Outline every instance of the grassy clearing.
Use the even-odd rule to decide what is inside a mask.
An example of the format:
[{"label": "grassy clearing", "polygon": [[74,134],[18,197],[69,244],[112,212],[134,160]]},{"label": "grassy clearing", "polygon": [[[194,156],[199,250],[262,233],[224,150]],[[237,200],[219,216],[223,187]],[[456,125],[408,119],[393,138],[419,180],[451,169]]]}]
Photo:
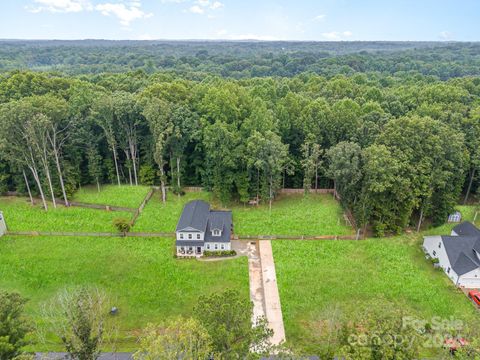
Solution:
[{"label": "grassy clearing", "polygon": [[39,204],[35,206],[31,206],[27,198],[5,197],[0,197],[0,210],[3,211],[9,231],[70,231],[93,232],[117,232],[112,223],[115,218],[123,217],[129,219],[133,216],[128,212],[109,212],[102,210],[89,209],[74,207],[66,207],[59,205],[56,210],[51,203],[49,206],[49,211],[44,211]]},{"label": "grassy clearing", "polygon": [[[274,203],[270,214],[267,203],[258,207],[245,206],[238,204],[233,204],[229,206],[233,213],[235,233],[242,235],[292,235],[296,236],[307,235],[343,235],[352,234],[353,230],[345,224],[340,206],[331,195],[319,194],[312,194],[307,197],[300,195],[286,195],[278,198]],[[167,201],[164,205],[157,194],[151,200],[139,218],[134,228],[135,231],[173,232],[184,205],[189,201],[196,199],[208,201],[215,207],[220,207],[212,198],[212,194],[205,192],[191,192],[180,198],[170,193]]]},{"label": "grassy clearing", "polygon": [[479,319],[474,306],[461,294],[441,271],[437,270],[425,259],[420,247],[420,237],[406,236],[390,239],[373,239],[359,242],[351,241],[274,241],[273,246],[283,312],[288,342],[309,354],[319,353],[319,342],[322,326],[336,309],[350,318],[362,316],[362,308],[376,309],[380,304],[403,310],[406,315],[418,316],[429,321],[434,315],[447,318],[451,316],[471,323]]},{"label": "grassy clearing", "polygon": [[[41,322],[39,311],[44,303],[53,297],[58,291],[67,287],[84,285],[97,287],[107,292],[115,305],[121,310],[117,318],[120,330],[120,350],[135,350],[135,334],[148,323],[160,322],[168,317],[192,314],[198,296],[230,288],[237,289],[248,300],[248,267],[246,258],[240,258],[222,262],[200,262],[193,260],[174,260],[173,255],[173,240],[156,238],[143,239],[137,238],[74,238],[44,237],[28,238],[7,236],[0,239],[0,289],[19,292],[30,299],[27,306],[28,315]],[[44,348],[40,345],[36,345],[34,350],[52,350],[48,346]]]},{"label": "grassy clearing", "polygon": [[[469,221],[473,223],[478,227],[480,227],[480,216],[477,216],[474,223],[475,213],[478,207],[469,205],[460,205],[455,208],[462,214],[462,221]],[[433,227],[422,232],[426,235],[448,235],[452,232],[450,231],[458,224],[454,223],[446,223],[438,227]]]},{"label": "grassy clearing", "polygon": [[95,204],[118,206],[121,207],[137,208],[147,194],[150,189],[148,186],[134,186],[124,185],[120,186],[112,185],[103,185],[99,193],[96,186],[83,187],[76,192],[72,200],[73,201]]}]

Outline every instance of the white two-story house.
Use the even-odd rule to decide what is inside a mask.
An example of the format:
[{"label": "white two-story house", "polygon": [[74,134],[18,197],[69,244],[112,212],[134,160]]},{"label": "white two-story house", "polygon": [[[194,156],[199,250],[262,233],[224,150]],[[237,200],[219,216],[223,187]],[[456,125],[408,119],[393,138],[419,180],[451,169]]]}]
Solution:
[{"label": "white two-story house", "polygon": [[454,227],[450,236],[425,236],[423,244],[424,251],[432,258],[437,259],[440,266],[456,286],[467,288],[480,288],[480,231],[471,222],[464,222]]},{"label": "white two-story house", "polygon": [[204,251],[219,251],[231,249],[231,236],[233,228],[232,217],[231,211],[221,211],[211,210],[209,204],[200,200],[195,200],[186,204],[176,227],[176,243],[177,255],[182,256],[201,256]]}]

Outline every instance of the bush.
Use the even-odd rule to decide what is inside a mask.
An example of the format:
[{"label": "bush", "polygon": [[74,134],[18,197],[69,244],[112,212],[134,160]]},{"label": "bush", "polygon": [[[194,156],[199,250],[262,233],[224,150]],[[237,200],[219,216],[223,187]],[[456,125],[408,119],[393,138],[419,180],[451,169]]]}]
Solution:
[{"label": "bush", "polygon": [[176,195],[184,196],[185,195],[185,191],[181,188],[180,188],[176,185],[172,187],[172,192]]},{"label": "bush", "polygon": [[132,225],[130,220],[123,218],[118,218],[113,220],[113,224],[117,229],[120,233],[121,232],[125,233],[130,231]]},{"label": "bush", "polygon": [[203,256],[206,257],[229,257],[237,255],[235,250],[223,250],[221,251],[204,251]]},{"label": "bush", "polygon": [[143,165],[140,167],[139,174],[139,178],[140,182],[142,185],[153,186],[155,182],[155,171],[152,166],[148,165]]}]

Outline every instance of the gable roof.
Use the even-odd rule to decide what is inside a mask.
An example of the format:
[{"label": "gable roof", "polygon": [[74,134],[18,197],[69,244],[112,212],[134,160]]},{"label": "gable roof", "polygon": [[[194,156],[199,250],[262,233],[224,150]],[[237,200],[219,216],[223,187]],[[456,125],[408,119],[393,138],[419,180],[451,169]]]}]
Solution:
[{"label": "gable roof", "polygon": [[456,226],[453,230],[460,236],[442,236],[442,241],[450,263],[451,267],[459,276],[467,273],[480,267],[480,261],[475,253],[476,249],[480,249],[480,231],[471,223],[466,222]]},{"label": "gable roof", "polygon": [[[208,223],[207,230],[205,234],[205,242],[230,242],[231,233],[232,225],[232,215],[231,211],[210,211],[210,215]],[[212,236],[212,229],[221,229],[221,236]]]},{"label": "gable roof", "polygon": [[460,236],[466,235],[469,236],[480,236],[480,230],[475,227],[471,222],[466,221],[461,223],[457,225],[453,228],[453,231]]},{"label": "gable roof", "polygon": [[186,204],[183,209],[181,216],[177,224],[176,231],[199,231],[206,232],[207,222],[210,212],[210,205],[204,201],[200,200],[195,200]]}]

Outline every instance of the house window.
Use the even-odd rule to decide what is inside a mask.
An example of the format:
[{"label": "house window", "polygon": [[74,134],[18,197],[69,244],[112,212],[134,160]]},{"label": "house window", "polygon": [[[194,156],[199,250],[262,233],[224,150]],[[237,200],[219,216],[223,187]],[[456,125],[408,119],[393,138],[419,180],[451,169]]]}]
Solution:
[{"label": "house window", "polygon": [[224,244],[222,244],[221,247],[222,250],[224,250]]},{"label": "house window", "polygon": [[192,239],[192,234],[188,234],[188,239]]},{"label": "house window", "polygon": [[180,233],[179,237],[181,238],[179,239],[184,239],[184,234],[182,233]]},{"label": "house window", "polygon": [[210,248],[210,245],[208,243],[206,246],[207,250],[211,249]]},{"label": "house window", "polygon": [[439,250],[441,247],[441,241],[438,245]]},{"label": "house window", "polygon": [[451,267],[448,267],[447,272],[449,274],[451,269],[449,268]]},{"label": "house window", "polygon": [[180,247],[180,251],[184,252],[182,251],[184,251],[184,247],[182,247],[184,246]]},{"label": "house window", "polygon": [[199,240],[201,236],[199,235],[201,234],[197,234],[197,239]]},{"label": "house window", "polygon": [[436,256],[436,251],[434,251],[432,252],[433,256]]},{"label": "house window", "polygon": [[220,230],[216,229],[214,229],[213,232],[213,236],[220,236],[221,234]]},{"label": "house window", "polygon": [[193,251],[193,247],[189,247],[189,251]]},{"label": "house window", "polygon": [[218,244],[215,244],[215,250],[218,250]]}]

